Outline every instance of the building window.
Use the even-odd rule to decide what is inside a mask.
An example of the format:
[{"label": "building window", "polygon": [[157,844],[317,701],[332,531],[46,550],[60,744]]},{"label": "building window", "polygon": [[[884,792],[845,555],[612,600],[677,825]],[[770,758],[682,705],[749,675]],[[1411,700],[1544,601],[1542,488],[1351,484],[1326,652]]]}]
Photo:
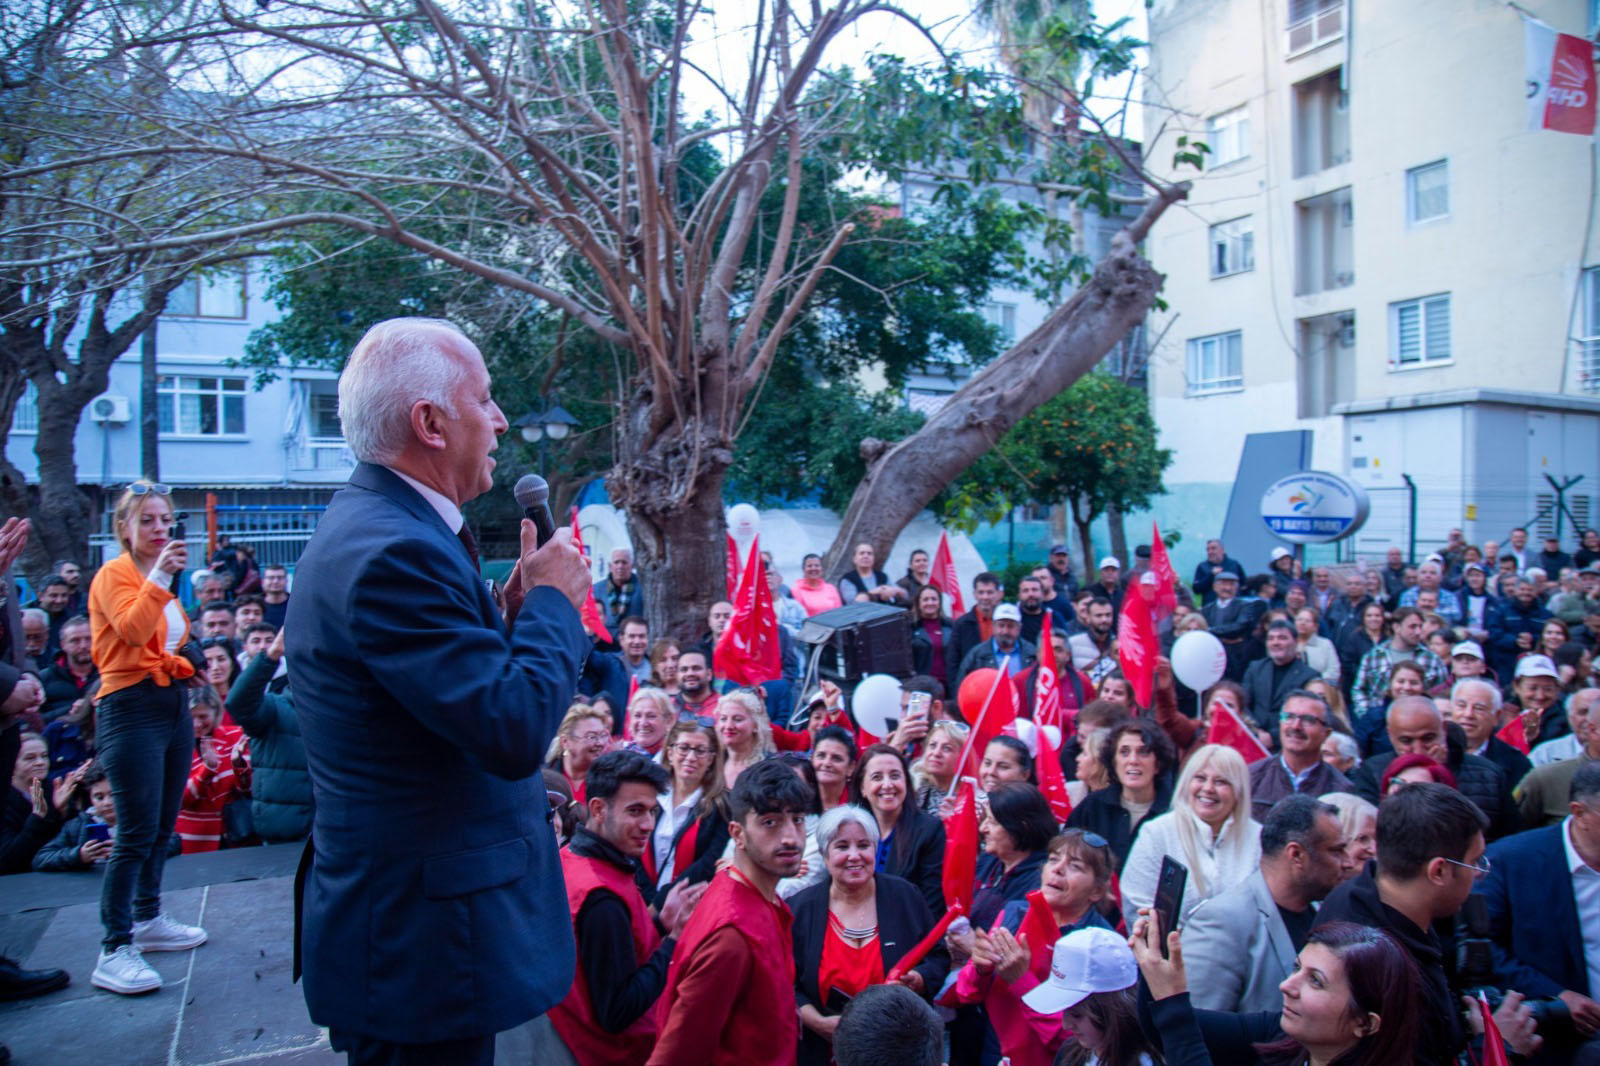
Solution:
[{"label": "building window", "polygon": [[1583,335],[1579,338],[1581,387],[1586,391],[1600,393],[1600,267],[1593,267],[1584,271],[1583,282]]},{"label": "building window", "polygon": [[157,379],[159,427],[162,433],[185,436],[242,435],[245,431],[244,407],[245,395],[245,378],[214,377],[164,376]]},{"label": "building window", "polygon": [[1253,270],[1254,265],[1253,242],[1253,219],[1251,215],[1210,226],[1210,275],[1215,278]]},{"label": "building window", "polygon": [[982,315],[986,323],[996,329],[1005,348],[1010,348],[1016,341],[1016,305],[1009,303],[987,302],[982,307]]},{"label": "building window", "polygon": [[164,314],[168,316],[230,319],[243,319],[246,315],[245,270],[241,267],[229,267],[202,277],[190,277],[169,295]]},{"label": "building window", "polygon": [[1444,160],[1409,169],[1406,173],[1407,220],[1410,225],[1446,219],[1449,214],[1448,162]]},{"label": "building window", "polygon": [[32,381],[28,381],[14,408],[11,429],[11,433],[36,433],[38,429],[39,410],[38,405],[38,391]]},{"label": "building window", "polygon": [[1248,106],[1241,106],[1208,119],[1208,145],[1211,151],[1212,166],[1221,166],[1248,157],[1250,152]]},{"label": "building window", "polygon": [[1191,339],[1188,343],[1187,361],[1188,395],[1195,396],[1242,389],[1242,332],[1233,332]]},{"label": "building window", "polygon": [[1451,357],[1450,304],[1449,293],[1390,304],[1391,332],[1391,370],[1449,361]]},{"label": "building window", "polygon": [[338,397],[336,392],[313,392],[310,396],[310,436],[316,438],[343,438],[342,427],[338,413]]},{"label": "building window", "polygon": [[1292,55],[1342,37],[1344,17],[1344,0],[1288,0],[1287,25],[1287,51]]}]

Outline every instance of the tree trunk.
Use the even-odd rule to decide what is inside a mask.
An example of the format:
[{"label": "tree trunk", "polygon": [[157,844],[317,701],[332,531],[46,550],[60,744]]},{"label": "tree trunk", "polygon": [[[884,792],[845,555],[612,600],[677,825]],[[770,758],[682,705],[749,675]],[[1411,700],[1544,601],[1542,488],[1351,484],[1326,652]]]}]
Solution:
[{"label": "tree trunk", "polygon": [[157,383],[158,327],[159,319],[153,319],[141,335],[141,373],[139,414],[141,456],[141,470],[144,478],[151,481],[160,481],[159,456],[159,420]]},{"label": "tree trunk", "polygon": [[1105,513],[1107,523],[1112,554],[1121,560],[1125,571],[1131,571],[1133,562],[1129,552],[1123,512],[1115,504],[1107,505]]},{"label": "tree trunk", "polygon": [[872,543],[880,558],[886,558],[898,534],[934,497],[996,443],[1013,425],[1085,374],[1149,311],[1164,278],[1137,252],[1137,244],[1168,205],[1187,196],[1188,184],[1161,189],[1139,218],[1114,237],[1111,254],[1099,264],[1092,278],[1014,347],[974,375],[919,431],[893,445],[871,438],[860,444],[868,471],[852,497],[825,561],[826,572],[834,573],[853,544]]},{"label": "tree trunk", "polygon": [[34,451],[38,460],[39,474],[36,503],[31,512],[30,550],[35,547],[46,556],[39,573],[46,573],[56,559],[73,559],[88,567],[91,502],[87,493],[79,488],[75,455],[75,434],[84,404],[77,401],[70,388],[60,386],[41,391],[39,399],[39,424]]},{"label": "tree trunk", "polygon": [[1085,588],[1098,578],[1097,560],[1093,553],[1091,529],[1095,515],[1091,511],[1084,517],[1080,517],[1077,504],[1068,504],[1069,512],[1079,538],[1080,550],[1083,560],[1083,584]]}]

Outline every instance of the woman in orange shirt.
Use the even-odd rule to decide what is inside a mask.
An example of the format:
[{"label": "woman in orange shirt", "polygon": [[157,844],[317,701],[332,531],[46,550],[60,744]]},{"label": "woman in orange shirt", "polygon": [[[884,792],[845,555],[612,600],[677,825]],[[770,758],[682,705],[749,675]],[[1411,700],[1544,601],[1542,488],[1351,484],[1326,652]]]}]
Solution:
[{"label": "woman in orange shirt", "polygon": [[167,850],[189,774],[194,740],[184,695],[196,668],[178,651],[189,638],[188,619],[173,589],[187,562],[186,546],[175,534],[169,488],[156,482],[136,481],[126,489],[116,505],[114,527],[124,552],[99,569],[89,593],[93,659],[101,674],[96,747],[111,784],[119,828],[102,883],[101,915],[104,928],[103,948],[90,982],[123,995],[159,989],[162,980],[143,958],[142,952],[193,948],[207,939],[203,929],[178,923],[161,911],[160,886]]}]

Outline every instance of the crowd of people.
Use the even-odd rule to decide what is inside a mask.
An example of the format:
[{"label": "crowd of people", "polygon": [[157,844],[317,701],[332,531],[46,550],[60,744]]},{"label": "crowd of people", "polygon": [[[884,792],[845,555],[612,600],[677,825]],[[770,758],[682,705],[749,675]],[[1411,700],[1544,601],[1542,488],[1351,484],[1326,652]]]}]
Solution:
[{"label": "crowd of people", "polygon": [[[630,553],[617,548],[592,593],[611,640],[595,640],[543,771],[577,945],[577,980],[540,1032],[539,1063],[862,1062],[1045,1063],[1453,1063],[1481,1043],[1487,1018],[1513,1052],[1540,1063],[1600,1063],[1600,540],[1587,530],[1569,557],[1554,538],[1535,553],[1520,528],[1503,544],[1468,545],[1457,529],[1415,566],[1393,549],[1380,566],[1310,567],[1280,548],[1253,575],[1214,540],[1160,631],[1163,653],[1185,632],[1209,630],[1227,650],[1223,680],[1196,694],[1158,657],[1150,706],[1140,706],[1119,659],[1116,620],[1126,596],[1155,596],[1147,548],[1128,570],[1108,556],[1080,581],[1064,544],[1011,589],[992,571],[971,580],[971,609],[951,618],[923,550],[892,580],[865,544],[831,583],[812,554],[791,583],[763,556],[782,644],[780,675],[748,688],[719,679],[715,649],[735,610],[714,604],[700,640],[653,639]],[[63,560],[4,634],[15,652],[0,669],[10,781],[0,839],[0,872],[103,870],[104,941],[92,982],[114,993],[150,992],[161,985],[143,952],[195,948],[207,934],[160,911],[162,864],[176,855],[306,838],[315,802],[283,656],[290,573],[226,542],[192,579],[194,606],[182,609],[176,578],[190,570],[165,487],[141,481],[122,496],[115,518],[123,552],[92,577]],[[805,692],[805,619],[855,601],[904,607],[916,675],[900,680],[905,712],[888,736],[871,736],[851,714],[850,693],[827,681]],[[961,682],[989,668],[1014,687],[1020,720],[978,749]],[[1046,619],[1066,726],[1045,747],[1033,723]],[[42,994],[66,976],[0,965],[0,996]],[[962,782],[973,785],[976,864],[960,860]],[[1163,912],[1163,867],[1175,859],[1187,872],[1181,902]],[[1212,734],[1223,711],[1251,734],[1259,752]],[[27,528],[0,531],[0,561],[8,571]],[[1063,780],[1070,814],[1046,797],[1046,777]]]}]

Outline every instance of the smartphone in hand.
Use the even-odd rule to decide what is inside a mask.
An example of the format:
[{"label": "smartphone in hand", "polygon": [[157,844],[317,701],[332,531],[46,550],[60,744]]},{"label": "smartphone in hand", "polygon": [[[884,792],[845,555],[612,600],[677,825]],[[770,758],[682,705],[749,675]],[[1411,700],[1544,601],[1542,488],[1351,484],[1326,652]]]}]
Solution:
[{"label": "smartphone in hand", "polygon": [[1167,936],[1176,929],[1182,901],[1186,886],[1188,869],[1170,856],[1164,856],[1152,907],[1152,914],[1157,921],[1163,958],[1170,957]]}]

